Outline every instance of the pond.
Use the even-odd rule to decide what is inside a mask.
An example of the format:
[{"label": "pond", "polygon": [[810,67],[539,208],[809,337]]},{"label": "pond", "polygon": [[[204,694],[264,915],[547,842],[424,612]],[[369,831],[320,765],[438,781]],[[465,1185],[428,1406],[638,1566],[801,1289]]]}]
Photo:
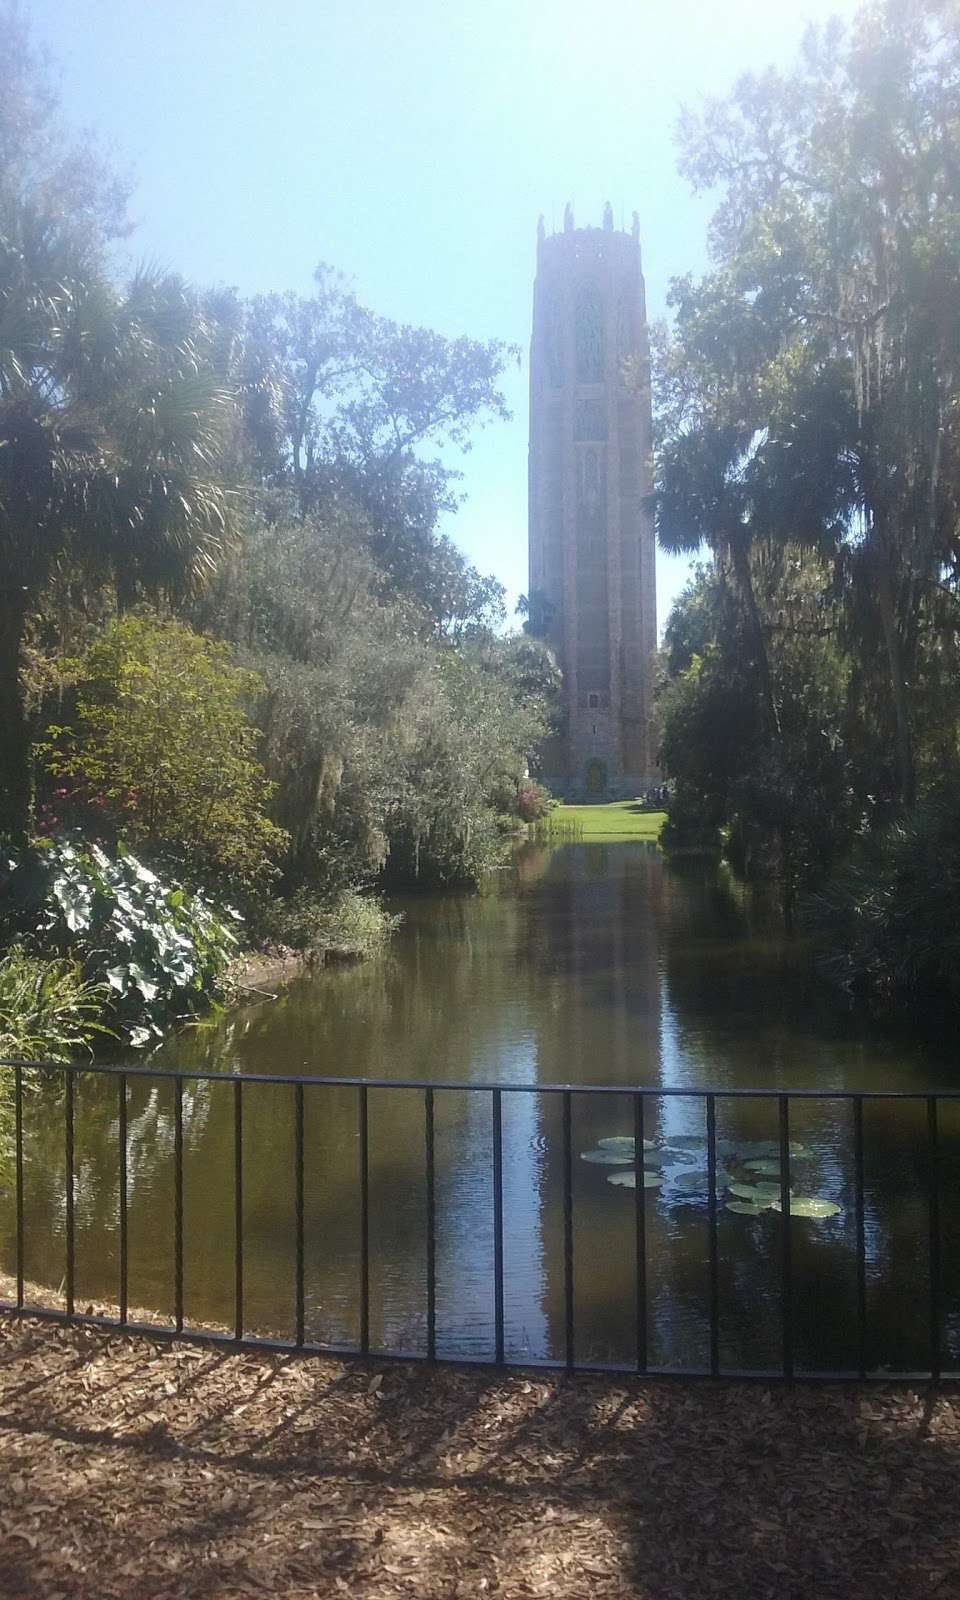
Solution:
[{"label": "pond", "polygon": [[[277,1001],[259,1001],[165,1044],[155,1063],[224,1071],[514,1084],[564,1083],[684,1088],[928,1090],[960,1084],[950,1042],[867,1022],[817,981],[771,909],[709,860],[667,861],[654,845],[626,842],[524,845],[481,895],[423,895],[398,902],[405,923],[382,958],[302,978]],[[927,1107],[922,1101],[871,1101],[864,1106],[867,1365],[914,1371],[929,1365]],[[703,1100],[663,1096],[646,1101],[647,1182],[642,1208],[646,1236],[648,1359],[663,1369],[704,1367],[709,1357],[708,1216]],[[630,1364],[635,1350],[636,1222],[632,1149],[600,1142],[630,1137],[634,1127],[630,1097],[574,1096],[571,1133],[575,1345],[578,1362]],[[827,1203],[828,1215],[791,1219],[794,1338],[799,1367],[854,1369],[858,1360],[853,1118],[850,1102],[791,1101],[792,1188]],[[504,1344],[508,1360],[563,1360],[565,1331],[561,1097],[527,1092],[502,1096]],[[771,1205],[778,1177],[776,1100],[718,1100],[720,1357],[724,1367],[763,1371],[780,1361],[780,1217]],[[491,1359],[494,1347],[491,1096],[444,1090],[435,1093],[436,1341],[441,1356]],[[423,1093],[414,1090],[369,1090],[369,1334],[373,1348],[422,1353],[427,1335]],[[319,1085],[305,1090],[305,1325],[309,1341],[354,1345],[359,1335],[359,1131],[357,1089]],[[294,1090],[252,1083],[243,1090],[244,1310],[247,1331],[291,1338],[295,1321]],[[187,1322],[232,1324],[234,1290],[233,1101],[229,1082],[184,1084],[184,1291]],[[128,1107],[129,1303],[168,1321],[173,1299],[173,1087],[163,1080],[130,1079]],[[79,1079],[76,1102],[76,1300],[116,1303],[118,1260],[117,1086],[92,1075]],[[26,1119],[26,1278],[56,1287],[63,1275],[63,1117],[54,1092],[28,1096]],[[939,1104],[943,1239],[958,1236],[960,1117],[952,1101]],[[960,1273],[945,1248],[942,1335],[946,1357],[960,1344]],[[1,1264],[13,1269],[14,1220],[11,1194],[0,1196]]]}]

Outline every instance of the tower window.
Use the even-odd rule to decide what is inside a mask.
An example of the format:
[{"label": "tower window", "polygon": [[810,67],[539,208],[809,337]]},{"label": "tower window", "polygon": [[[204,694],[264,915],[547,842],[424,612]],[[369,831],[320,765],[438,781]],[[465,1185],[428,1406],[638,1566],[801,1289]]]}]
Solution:
[{"label": "tower window", "polygon": [[602,383],[604,374],[603,337],[603,316],[600,292],[595,284],[587,282],[581,285],[577,297],[575,321],[576,373],[578,382]]},{"label": "tower window", "polygon": [[588,694],[588,708],[592,710],[599,708],[599,694],[595,693]]}]

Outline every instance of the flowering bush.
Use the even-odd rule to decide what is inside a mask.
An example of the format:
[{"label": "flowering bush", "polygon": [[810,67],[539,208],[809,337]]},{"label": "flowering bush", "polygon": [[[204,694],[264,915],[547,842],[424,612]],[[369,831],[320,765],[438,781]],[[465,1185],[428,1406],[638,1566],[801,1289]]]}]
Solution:
[{"label": "flowering bush", "polygon": [[524,779],[517,787],[517,813],[525,823],[533,823],[548,814],[552,804],[552,799],[548,790],[542,785],[531,779]]}]

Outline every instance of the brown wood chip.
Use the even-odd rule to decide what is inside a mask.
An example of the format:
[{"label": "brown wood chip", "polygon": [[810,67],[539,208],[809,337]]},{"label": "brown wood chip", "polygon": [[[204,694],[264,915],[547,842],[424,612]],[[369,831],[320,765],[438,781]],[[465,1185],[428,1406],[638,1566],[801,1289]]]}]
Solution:
[{"label": "brown wood chip", "polygon": [[451,1366],[433,1368],[158,1346],[150,1341],[0,1319],[0,1595],[6,1600],[226,1600],[249,1595],[296,1600],[345,1595],[373,1600],[548,1597],[552,1600],[704,1600],[735,1595],[738,1600],[875,1600],[882,1595],[960,1600],[960,1405],[955,1394],[847,1387],[797,1388],[508,1373]]}]

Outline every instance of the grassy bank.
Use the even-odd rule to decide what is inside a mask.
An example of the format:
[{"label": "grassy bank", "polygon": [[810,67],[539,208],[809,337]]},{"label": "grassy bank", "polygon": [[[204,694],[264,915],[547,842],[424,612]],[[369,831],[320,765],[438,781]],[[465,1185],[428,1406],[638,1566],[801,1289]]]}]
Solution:
[{"label": "grassy bank", "polygon": [[553,809],[542,825],[543,831],[574,834],[585,839],[608,838],[658,840],[666,817],[665,811],[645,811],[635,799],[605,804],[569,805],[561,804]]}]

